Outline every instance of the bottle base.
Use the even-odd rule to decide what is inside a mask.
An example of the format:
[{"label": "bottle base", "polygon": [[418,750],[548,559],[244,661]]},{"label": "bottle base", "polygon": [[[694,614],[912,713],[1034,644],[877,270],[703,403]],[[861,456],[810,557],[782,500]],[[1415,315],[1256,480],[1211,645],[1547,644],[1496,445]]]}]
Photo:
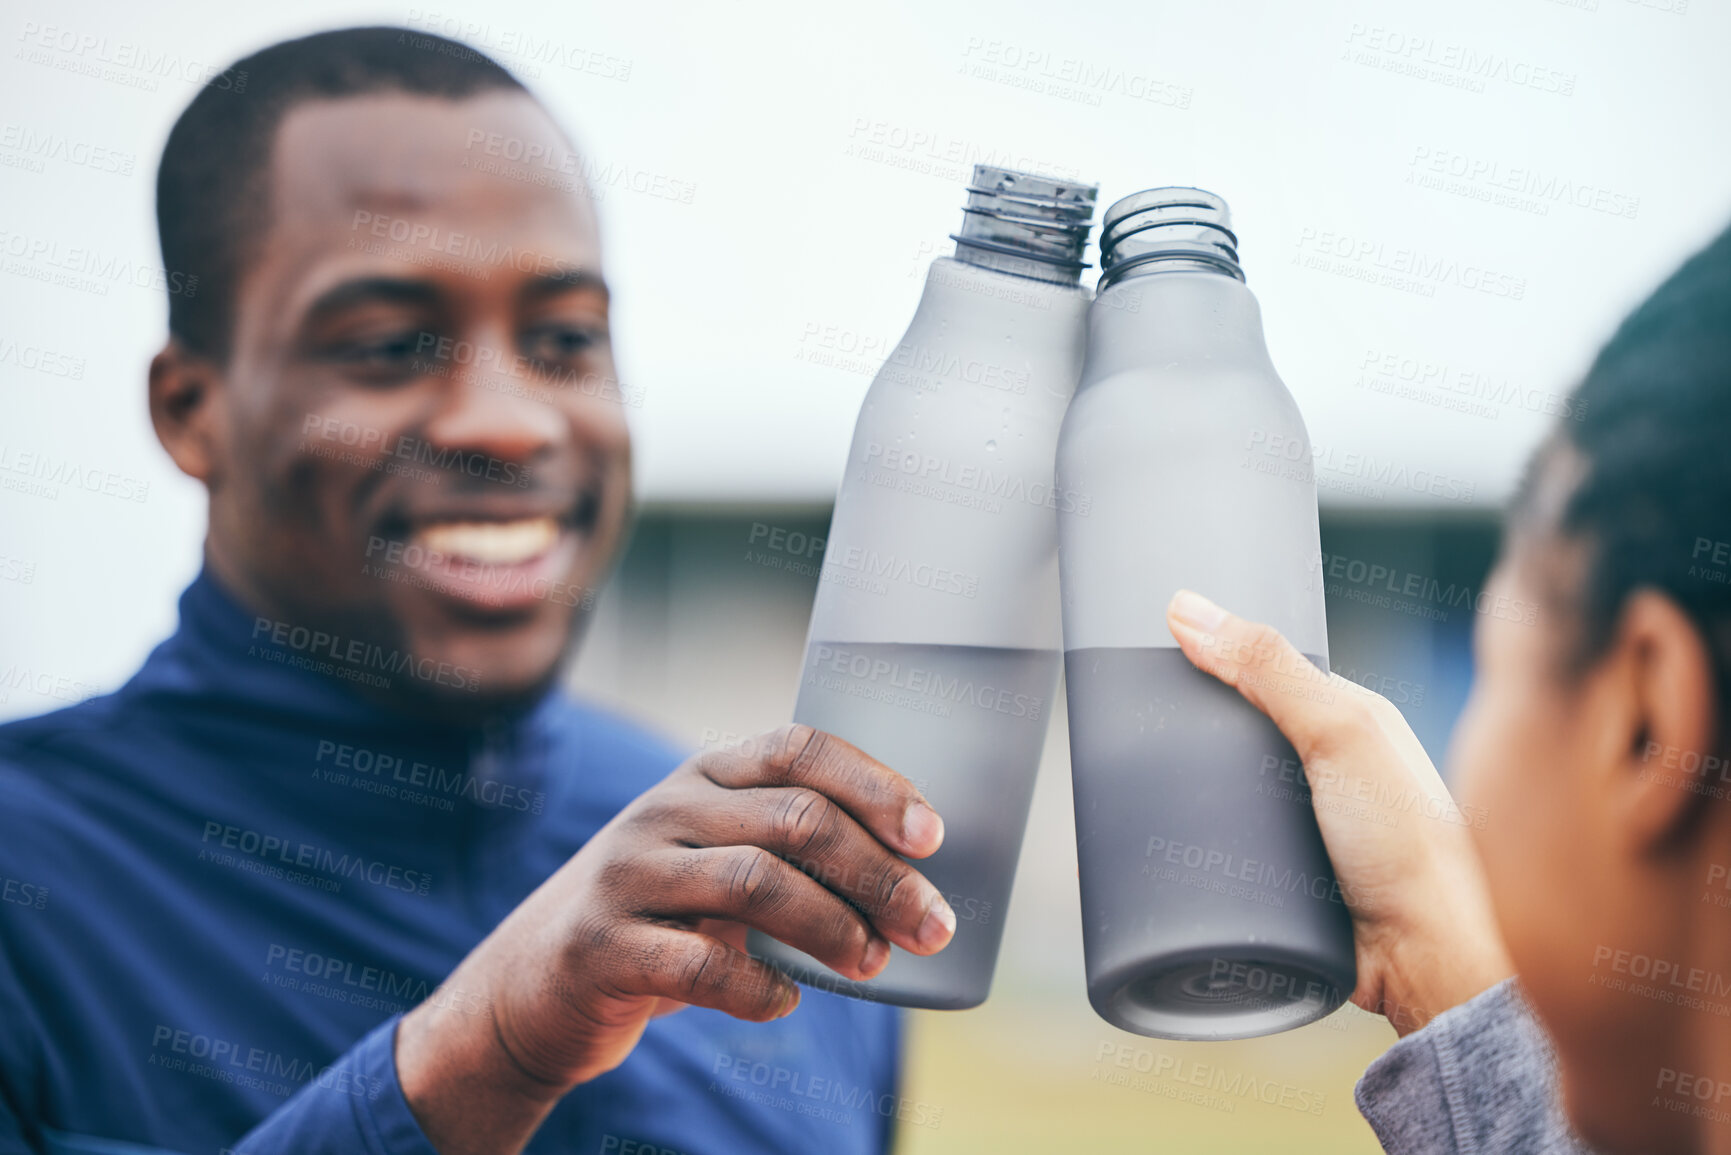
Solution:
[{"label": "bottle base", "polygon": [[1097,1013],[1110,1024],[1135,1034],[1176,1040],[1223,1041],[1264,1036],[1298,1028],[1323,1018],[1340,1007],[1349,993],[1305,959],[1266,953],[1233,958],[1218,950],[1203,955],[1147,961],[1090,984],[1089,999]]},{"label": "bottle base", "polygon": [[968,1010],[983,1004],[989,993],[989,978],[984,989],[936,989],[932,985],[894,981],[890,971],[897,969],[893,963],[878,979],[865,982],[850,981],[800,952],[754,931],[749,934],[749,949],[753,957],[773,967],[803,986],[860,1000],[913,1009],[946,1010]]}]

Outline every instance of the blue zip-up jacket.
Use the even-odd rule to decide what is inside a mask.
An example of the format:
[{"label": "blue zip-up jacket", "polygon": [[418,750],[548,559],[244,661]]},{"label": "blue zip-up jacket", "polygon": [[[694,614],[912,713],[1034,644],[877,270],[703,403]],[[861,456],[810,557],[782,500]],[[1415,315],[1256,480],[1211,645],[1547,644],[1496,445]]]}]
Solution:
[{"label": "blue zip-up jacket", "polygon": [[[399,1014],[421,1001],[496,924],[627,803],[673,770],[681,755],[640,729],[553,692],[525,714],[472,730],[398,718],[355,693],[344,678],[419,676],[346,641],[319,643],[248,614],[204,574],[181,596],[179,629],[119,692],[0,728],[0,1153],[100,1153],[432,1155],[396,1082],[392,1041]],[[748,1024],[696,1007],[654,1021],[624,1065],[568,1094],[531,1142],[529,1152],[640,1153],[883,1152],[908,1104],[897,1096],[899,1024],[895,1010],[808,990],[794,1015],[772,1024]],[[435,995],[484,1014],[473,991]]]}]

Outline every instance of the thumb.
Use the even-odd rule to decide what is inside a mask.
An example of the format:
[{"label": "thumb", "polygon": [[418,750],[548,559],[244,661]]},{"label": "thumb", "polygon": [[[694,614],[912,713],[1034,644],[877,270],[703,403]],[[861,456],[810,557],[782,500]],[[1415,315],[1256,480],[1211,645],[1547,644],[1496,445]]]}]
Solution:
[{"label": "thumb", "polygon": [[1195,666],[1237,690],[1251,704],[1275,723],[1303,760],[1308,761],[1331,736],[1342,732],[1342,726],[1362,711],[1355,684],[1317,667],[1274,627],[1240,618],[1195,592],[1180,589],[1167,607],[1167,623],[1183,652]]}]

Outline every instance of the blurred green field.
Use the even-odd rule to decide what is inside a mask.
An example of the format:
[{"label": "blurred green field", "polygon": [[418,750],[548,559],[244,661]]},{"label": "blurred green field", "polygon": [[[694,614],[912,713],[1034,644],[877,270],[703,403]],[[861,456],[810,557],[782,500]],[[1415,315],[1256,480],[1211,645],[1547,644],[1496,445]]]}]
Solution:
[{"label": "blurred green field", "polygon": [[1365,1066],[1395,1040],[1386,1023],[1349,1007],[1321,1023],[1264,1039],[1218,1044],[1178,1043],[1132,1036],[1096,1018],[1078,986],[1073,999],[1057,995],[1035,999],[995,997],[976,1010],[958,1013],[912,1012],[904,1095],[908,1101],[896,1151],[901,1155],[976,1153],[1044,1155],[1077,1151],[1204,1153],[1280,1152],[1284,1155],[1378,1153],[1380,1148],[1354,1105],[1351,1090]]}]

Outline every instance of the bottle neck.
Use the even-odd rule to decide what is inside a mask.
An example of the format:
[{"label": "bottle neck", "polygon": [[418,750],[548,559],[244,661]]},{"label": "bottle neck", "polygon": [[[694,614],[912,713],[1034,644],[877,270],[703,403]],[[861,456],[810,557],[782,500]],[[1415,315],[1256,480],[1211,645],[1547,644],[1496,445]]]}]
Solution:
[{"label": "bottle neck", "polygon": [[1120,370],[1159,364],[1206,364],[1215,368],[1241,367],[1274,373],[1265,339],[1259,305],[1246,283],[1206,265],[1186,269],[1175,263],[1164,263],[1159,275],[1146,274],[1121,278],[1098,293],[1089,308],[1089,378],[1098,379]]},{"label": "bottle neck", "polygon": [[1100,240],[1103,272],[1098,287],[1102,292],[1123,280],[1173,272],[1210,272],[1243,281],[1244,275],[1238,259],[1236,235],[1231,230],[1228,206],[1220,197],[1200,189],[1175,187],[1146,190],[1116,202],[1106,212]]},{"label": "bottle neck", "polygon": [[976,242],[965,241],[959,236],[953,236],[956,243],[954,259],[960,262],[995,272],[1061,285],[1078,285],[1083,266],[1079,261],[1073,266],[1059,265],[1018,252],[988,248]]},{"label": "bottle neck", "polygon": [[1054,284],[1078,285],[1085,263],[1080,259],[1090,233],[1096,187],[987,165],[976,165],[960,230],[954,234],[957,261],[998,272]]}]

